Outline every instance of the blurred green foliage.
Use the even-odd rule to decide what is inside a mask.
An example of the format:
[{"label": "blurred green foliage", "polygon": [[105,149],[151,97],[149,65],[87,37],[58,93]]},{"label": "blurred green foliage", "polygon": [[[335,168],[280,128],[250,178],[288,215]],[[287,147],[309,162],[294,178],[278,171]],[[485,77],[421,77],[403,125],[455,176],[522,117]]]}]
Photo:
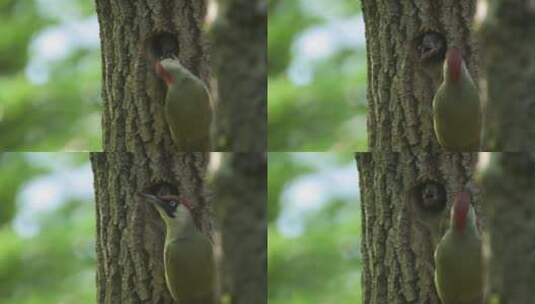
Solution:
[{"label": "blurred green foliage", "polygon": [[[271,217],[268,232],[268,294],[269,304],[307,304],[311,303],[334,304],[361,304],[360,281],[360,254],[359,250],[360,228],[360,213],[356,198],[345,201],[338,198],[331,198],[317,210],[302,212],[301,218],[304,222],[303,233],[297,236],[288,236],[278,230],[276,221],[284,212],[285,196],[282,194],[300,178],[318,174],[322,176],[328,171],[341,166],[354,165],[350,155],[318,153],[269,153],[268,172],[269,193],[268,208]],[[304,157],[309,158],[306,162],[299,159]],[[355,167],[355,177],[357,172]]]},{"label": "blurred green foliage", "polygon": [[0,1],[0,18],[2,21],[2,25],[0,28],[0,53],[0,76],[5,76],[5,74],[14,73],[24,68],[28,58],[28,53],[27,49],[33,35],[41,28],[46,25],[46,21],[38,15],[36,6],[34,1],[6,0]]},{"label": "blurred green foliage", "polygon": [[[269,8],[268,37],[268,124],[269,128],[268,143],[270,151],[367,151],[366,117],[367,107],[365,99],[366,89],[366,68],[365,47],[363,43],[359,47],[333,46],[336,50],[327,56],[306,63],[306,68],[312,70],[312,78],[304,83],[295,83],[290,76],[290,71],[294,62],[304,59],[302,54],[296,51],[299,39],[312,30],[325,29],[334,22],[353,16],[360,16],[360,8],[357,1],[291,0],[287,1],[271,1]],[[319,40],[314,47],[323,48]]]},{"label": "blurred green foliage", "polygon": [[[0,158],[0,195],[0,207],[9,205],[14,212],[9,213],[9,218],[0,209],[0,215],[4,214],[3,220],[0,224],[0,304],[96,303],[94,240],[95,222],[94,205],[90,202],[72,198],[60,203],[58,207],[47,210],[34,211],[37,216],[30,220],[39,228],[35,236],[20,235],[14,224],[16,217],[26,208],[32,208],[28,202],[21,204],[20,195],[28,183],[43,178],[47,178],[59,165],[74,169],[82,165],[87,165],[88,155],[84,153],[54,153],[48,162],[31,160],[30,153],[1,153]],[[86,187],[92,188],[90,181]],[[62,189],[69,191],[66,185]],[[32,206],[39,206],[34,201]]]},{"label": "blurred green foliage", "polygon": [[268,166],[269,167],[268,174],[268,220],[270,224],[277,218],[279,211],[279,207],[280,195],[286,185],[298,176],[314,171],[311,168],[295,161],[290,153],[282,153],[275,152],[267,154],[269,159]]},{"label": "blurred green foliage", "polygon": [[[100,110],[100,59],[98,45],[89,45],[71,36],[65,45],[65,36],[58,35],[62,30],[76,37],[77,23],[89,20],[94,14],[94,7],[83,0],[68,1],[62,0],[2,0],[0,4],[0,17],[2,21],[0,45],[0,151],[101,151]],[[53,58],[43,58],[45,51],[37,42],[46,34],[56,33],[48,41],[47,48],[61,48],[55,52],[64,54]]]}]

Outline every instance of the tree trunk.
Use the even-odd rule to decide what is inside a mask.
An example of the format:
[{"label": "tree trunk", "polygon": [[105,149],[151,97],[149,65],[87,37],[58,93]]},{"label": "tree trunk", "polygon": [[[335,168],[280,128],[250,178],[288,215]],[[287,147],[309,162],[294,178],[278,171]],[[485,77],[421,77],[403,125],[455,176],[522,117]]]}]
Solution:
[{"label": "tree trunk", "polygon": [[484,143],[488,151],[507,151],[518,152],[535,150],[535,125],[533,121],[535,113],[535,62],[533,51],[535,47],[535,5],[533,1],[519,0],[492,0],[487,2],[489,6],[488,14],[482,26],[481,36],[486,82],[487,99],[484,134]]},{"label": "tree trunk", "polygon": [[229,272],[229,288],[232,304],[267,303],[267,297],[267,158],[265,153],[225,153],[223,157],[223,163],[215,178],[215,190],[217,202],[216,208],[219,221],[221,225],[225,263],[224,269]]},{"label": "tree trunk", "polygon": [[387,0],[361,0],[366,29],[368,76],[368,143],[371,151],[400,151],[411,150],[432,152],[442,150],[434,134],[432,116],[432,99],[442,79],[442,65],[446,49],[455,45],[461,49],[473,78],[477,76],[475,61],[477,54],[470,36],[470,28],[475,8],[475,0],[464,1],[450,0],[430,1],[414,0],[391,1]]},{"label": "tree trunk", "polygon": [[535,227],[533,223],[533,216],[535,212],[535,153],[493,153],[489,167],[483,171],[483,186],[485,206],[489,207],[489,225],[491,242],[492,260],[490,264],[491,282],[491,293],[501,299],[500,304],[516,303],[514,304],[533,303],[533,282],[535,282],[535,259],[533,253],[533,237],[535,233]]},{"label": "tree trunk", "polygon": [[179,194],[188,197],[200,211],[198,216],[202,219],[206,205],[203,179],[208,157],[202,153],[182,153],[166,159],[159,157],[154,158],[130,153],[109,153],[91,153],[91,159],[94,175],[94,182],[96,202],[97,228],[96,248],[97,254],[97,293],[98,303],[104,304],[129,303],[174,303],[166,287],[163,264],[163,248],[165,233],[165,226],[155,209],[145,201],[136,196],[138,192],[147,192],[157,194]]},{"label": "tree trunk", "polygon": [[148,42],[159,42],[162,33],[166,33],[165,37],[169,38],[169,48],[165,50],[177,56],[183,65],[207,83],[209,71],[202,29],[206,8],[205,0],[188,1],[162,0],[139,0],[135,1],[123,0],[96,0],[96,6],[100,28],[103,74],[102,96],[104,105],[102,114],[103,136],[103,150],[109,152],[138,152],[149,149],[152,154],[156,150],[169,152],[173,151],[173,145],[163,111],[166,89],[162,81],[156,77],[150,57],[155,55],[151,49],[161,47]]},{"label": "tree trunk", "polygon": [[258,152],[266,151],[267,143],[267,130],[266,126],[267,116],[267,79],[267,0],[229,0],[220,2],[220,14],[213,28],[215,61],[218,83],[219,102],[216,114],[216,131],[215,142],[216,150],[223,151],[249,152],[254,151]]},{"label": "tree trunk", "polygon": [[433,256],[435,248],[448,226],[449,213],[454,192],[466,189],[471,192],[477,210],[479,193],[472,181],[477,155],[472,153],[442,153],[438,154],[420,153],[375,153],[360,153],[356,155],[360,183],[362,218],[362,277],[363,303],[368,304],[422,303],[433,304],[440,304],[434,285],[434,263]]},{"label": "tree trunk", "polygon": [[171,193],[185,195],[195,203],[195,216],[199,218],[206,229],[209,225],[204,187],[204,178],[208,155],[203,153],[175,153],[163,111],[166,89],[162,81],[155,76],[153,62],[161,56],[177,56],[183,65],[207,83],[209,71],[202,28],[206,11],[206,1],[138,0],[133,2],[124,0],[113,1],[97,0],[96,7],[100,28],[103,68],[103,151],[115,153],[92,154],[97,210],[97,282],[99,303],[173,303],[165,284],[163,265],[163,244],[165,230],[159,215],[134,194],[142,191],[154,194],[167,194]]},{"label": "tree trunk", "polygon": [[[165,228],[157,212],[135,194],[141,192],[156,194],[177,194],[187,196],[194,204],[194,216],[199,218],[205,230],[209,233],[211,220],[209,216],[204,180],[208,159],[207,153],[175,153],[163,111],[166,88],[154,72],[153,61],[164,55],[176,55],[184,66],[207,83],[210,73],[202,28],[206,11],[206,0],[188,1],[156,0],[118,1],[96,0],[100,28],[103,68],[103,146],[105,153],[93,153],[91,157],[95,179],[97,218],[97,290],[99,303],[173,303],[165,284],[163,264],[163,246]],[[251,1],[228,1],[219,5],[222,14],[215,26],[221,106],[216,113],[216,146],[223,150],[246,151],[264,151],[266,146],[266,0]],[[215,199],[221,202],[224,249],[229,265],[233,303],[266,303],[266,158],[264,153],[251,154],[225,155],[225,172],[217,173],[219,186],[223,183],[228,186],[219,192]]]}]

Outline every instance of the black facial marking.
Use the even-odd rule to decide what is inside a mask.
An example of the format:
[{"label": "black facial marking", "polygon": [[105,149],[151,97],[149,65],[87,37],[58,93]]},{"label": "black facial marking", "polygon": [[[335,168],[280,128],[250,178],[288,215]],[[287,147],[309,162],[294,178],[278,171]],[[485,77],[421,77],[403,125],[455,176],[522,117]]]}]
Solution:
[{"label": "black facial marking", "polygon": [[169,217],[174,218],[175,216],[176,211],[176,207],[172,207],[169,203],[164,201],[162,204],[163,209]]},{"label": "black facial marking", "polygon": [[176,200],[167,198],[159,198],[161,199],[161,203],[160,205],[169,217],[174,218],[175,218],[176,214],[176,209],[178,205],[178,203]]}]

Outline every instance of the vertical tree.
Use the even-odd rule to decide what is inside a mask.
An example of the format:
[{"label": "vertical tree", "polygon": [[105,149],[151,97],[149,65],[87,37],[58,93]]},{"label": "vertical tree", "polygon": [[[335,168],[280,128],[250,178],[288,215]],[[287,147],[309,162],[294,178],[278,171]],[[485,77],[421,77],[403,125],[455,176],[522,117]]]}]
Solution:
[{"label": "vertical tree", "polygon": [[267,101],[267,0],[231,0],[227,1],[220,1],[220,14],[213,28],[215,63],[218,80],[219,103],[216,118],[216,136],[215,140],[216,150],[226,151],[247,152],[254,151],[258,152],[266,151],[267,143],[266,113]]},{"label": "vertical tree", "polygon": [[203,218],[207,205],[203,190],[204,186],[203,178],[208,157],[203,153],[191,154],[176,153],[164,118],[163,107],[165,88],[161,80],[155,76],[153,66],[149,59],[154,52],[169,53],[178,56],[183,65],[207,83],[209,71],[202,29],[206,12],[206,1],[181,1],[159,0],[118,1],[96,0],[96,6],[100,29],[103,69],[103,113],[102,122],[104,151],[120,153],[92,154],[92,161],[95,180],[97,214],[97,274],[98,298],[100,303],[172,303],[171,298],[166,288],[163,274],[162,247],[165,233],[160,218],[136,198],[136,192],[173,193],[189,196]]},{"label": "vertical tree", "polygon": [[202,189],[207,156],[203,154],[176,154],[163,114],[165,86],[155,75],[150,57],[155,50],[174,53],[189,70],[206,81],[208,73],[208,64],[201,30],[206,12],[206,1],[139,0],[135,1],[119,1],[97,0],[96,5],[100,28],[103,68],[103,105],[102,122],[104,151],[133,153],[92,154],[92,161],[94,174],[97,210],[97,282],[99,303],[173,303],[167,291],[163,274],[162,250],[165,232],[157,214],[136,198],[136,192],[149,190],[158,193],[175,193],[191,196],[201,211],[206,204]]},{"label": "vertical tree", "polygon": [[402,151],[406,150],[427,151],[436,151],[441,149],[434,135],[432,116],[432,101],[436,90],[442,79],[442,65],[446,49],[452,46],[456,46],[461,49],[473,78],[477,74],[475,59],[477,55],[470,34],[471,23],[475,8],[475,0],[465,1],[448,0],[434,1],[408,0],[398,1],[378,0],[380,1],[362,0],[362,6],[366,29],[368,73],[368,143],[371,151]]},{"label": "vertical tree", "polygon": [[267,303],[267,157],[264,152],[257,153],[225,153],[223,157],[223,165],[216,175],[215,184],[217,203],[216,208],[223,238],[224,267],[228,273],[230,294],[233,304]]},{"label": "vertical tree", "polygon": [[[474,195],[477,209],[477,190],[473,189],[471,180],[477,158],[476,154],[435,153],[442,150],[434,135],[432,115],[432,99],[442,79],[442,66],[446,50],[453,46],[460,48],[473,78],[478,75],[475,60],[477,54],[471,36],[471,27],[476,1],[443,0],[439,1],[413,1],[361,0],[366,29],[368,73],[368,135],[371,154],[358,154],[357,159],[359,172],[362,204],[363,232],[362,248],[363,256],[363,283],[364,303],[439,303],[433,284],[433,252],[447,225],[448,211],[452,201],[453,193],[468,188]],[[382,153],[394,151],[401,153]]]},{"label": "vertical tree", "polygon": [[[535,43],[535,5],[529,1],[507,1],[491,0],[486,2],[488,9],[480,31],[483,55],[483,65],[486,87],[486,110],[484,140],[487,149],[493,151],[529,151],[535,149],[533,118],[535,114],[535,90],[532,84],[535,83],[535,60],[533,54]],[[533,269],[535,265],[532,252],[534,231],[530,215],[535,212],[533,203],[535,180],[534,172],[535,160],[533,153],[497,153],[492,155],[490,164],[482,173],[483,177],[482,181],[485,203],[488,207],[490,240],[492,254],[490,290],[492,294],[500,299],[500,303],[531,303],[533,296],[532,286],[528,283],[534,280]]]},{"label": "vertical tree", "polygon": [[142,153],[170,153],[174,150],[163,112],[163,105],[165,94],[165,87],[162,81],[155,76],[154,67],[148,58],[155,49],[163,53],[171,53],[177,56],[183,65],[207,83],[209,72],[206,49],[202,29],[206,12],[206,0],[192,1],[150,0],[124,1],[97,0],[96,4],[100,30],[103,67],[103,115],[102,119],[103,135],[103,150],[107,152],[112,151],[124,151]]},{"label": "vertical tree", "polygon": [[360,153],[356,156],[359,173],[361,196],[362,222],[362,237],[361,248],[363,264],[362,275],[363,303],[368,304],[393,303],[423,303],[440,304],[434,285],[434,275],[433,254],[436,246],[448,225],[448,218],[454,192],[466,189],[472,192],[473,201],[478,201],[478,191],[472,184],[472,177],[477,159],[476,154],[466,153],[391,153],[374,152],[372,153]]},{"label": "vertical tree", "polygon": [[187,196],[203,214],[206,206],[203,178],[207,162],[207,155],[202,153],[181,153],[164,161],[160,158],[152,159],[143,155],[131,153],[106,152],[108,153],[91,153],[91,159],[94,175],[94,183],[96,200],[97,232],[96,246],[97,256],[97,297],[99,303],[174,303],[165,284],[163,264],[163,250],[165,227],[159,216],[152,206],[136,195],[139,191],[147,191],[161,193],[173,193]]},{"label": "vertical tree", "polygon": [[499,298],[501,303],[531,303],[533,299],[533,287],[532,283],[535,279],[535,260],[533,256],[533,237],[535,233],[532,216],[535,212],[534,200],[535,196],[535,155],[531,153],[493,153],[490,164],[483,172],[483,195],[486,208],[488,207],[491,250],[493,260],[490,264],[491,282],[491,292]]},{"label": "vertical tree", "polygon": [[521,152],[535,149],[535,126],[532,121],[535,116],[535,66],[535,58],[532,53],[535,46],[535,6],[533,2],[522,0],[509,1],[491,0],[486,2],[488,6],[488,14],[482,25],[481,32],[483,63],[483,69],[486,80],[486,111],[484,137],[485,146],[491,151],[502,151]]},{"label": "vertical tree", "polygon": [[[163,115],[164,85],[154,74],[153,67],[147,57],[159,53],[171,53],[178,56],[183,65],[207,83],[210,73],[203,29],[207,0],[154,0],[120,1],[96,0],[101,35],[103,70],[103,111],[104,153],[93,153],[91,157],[95,179],[97,215],[97,282],[99,303],[173,303],[165,285],[162,256],[164,234],[164,226],[156,212],[135,195],[139,191],[185,195],[193,202],[195,213],[205,227],[210,226],[205,179],[208,157],[207,153],[176,153]],[[215,31],[218,59],[218,70],[221,103],[216,112],[216,146],[222,150],[257,151],[265,150],[265,45],[265,1],[221,1],[219,22]],[[265,156],[262,152],[225,155],[224,173],[218,174],[218,184],[225,183],[228,187],[217,193],[213,200],[222,211],[224,250],[230,257],[233,303],[263,303],[266,294],[265,239],[265,203],[266,197]],[[247,268],[236,271],[237,257],[241,257]]]},{"label": "vertical tree", "polygon": [[222,158],[222,166],[215,176],[214,185],[217,203],[215,207],[221,227],[223,245],[225,280],[232,302],[238,304],[267,303],[267,157],[265,153],[267,145],[266,113],[267,83],[267,60],[266,56],[267,40],[267,0],[229,0],[220,2],[220,14],[213,28],[215,62],[218,79],[218,88],[220,102],[216,118],[216,149],[248,153],[225,153]]}]

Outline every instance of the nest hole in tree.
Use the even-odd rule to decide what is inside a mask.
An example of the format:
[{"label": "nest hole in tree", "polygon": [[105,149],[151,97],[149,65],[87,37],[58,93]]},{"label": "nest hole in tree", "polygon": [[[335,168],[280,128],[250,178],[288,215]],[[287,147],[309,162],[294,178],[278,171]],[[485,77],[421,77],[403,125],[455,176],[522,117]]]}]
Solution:
[{"label": "nest hole in tree", "polygon": [[155,183],[145,188],[142,192],[145,193],[154,195],[158,196],[167,195],[174,195],[178,196],[177,190],[177,186],[165,181],[161,182]]},{"label": "nest hole in tree", "polygon": [[434,31],[426,31],[417,36],[413,43],[413,49],[419,61],[423,63],[440,63],[444,60],[447,48],[447,43],[445,37],[441,33]]},{"label": "nest hole in tree", "polygon": [[409,197],[410,201],[416,205],[418,210],[424,214],[431,215],[439,215],[443,211],[446,206],[447,197],[445,188],[442,183],[435,181],[431,180],[427,180],[419,183],[410,189],[409,193]]},{"label": "nest hole in tree", "polygon": [[145,39],[144,48],[144,52],[150,61],[161,60],[165,58],[174,58],[178,57],[178,51],[179,53],[177,38],[175,34],[170,32],[159,32],[151,35]]}]

